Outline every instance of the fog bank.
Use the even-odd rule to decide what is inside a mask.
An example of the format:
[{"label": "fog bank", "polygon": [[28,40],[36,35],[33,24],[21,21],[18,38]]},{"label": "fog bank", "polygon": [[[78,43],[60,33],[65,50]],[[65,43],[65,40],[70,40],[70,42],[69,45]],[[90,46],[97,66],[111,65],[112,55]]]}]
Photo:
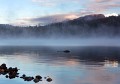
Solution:
[{"label": "fog bank", "polygon": [[60,38],[62,39],[58,39],[50,38],[52,39],[37,38],[27,38],[29,39],[25,38],[16,39],[18,38],[14,39],[15,38],[9,38],[7,39],[0,39],[0,46],[120,46],[120,38],[74,38],[64,39]]}]

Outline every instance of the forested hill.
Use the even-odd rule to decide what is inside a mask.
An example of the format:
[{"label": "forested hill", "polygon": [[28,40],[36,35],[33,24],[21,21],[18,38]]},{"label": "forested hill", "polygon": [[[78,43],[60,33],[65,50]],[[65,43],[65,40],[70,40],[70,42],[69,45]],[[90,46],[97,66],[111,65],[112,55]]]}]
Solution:
[{"label": "forested hill", "polygon": [[104,15],[100,14],[97,14],[93,15],[89,15],[82,17],[77,18],[77,19],[66,21],[61,22],[57,23],[53,23],[45,26],[32,26],[26,27],[14,26],[6,24],[0,24],[0,37],[13,37],[11,38],[18,37],[60,37],[58,38],[65,37],[92,37],[90,36],[95,37],[120,37],[120,14],[119,16],[115,16],[105,17]]}]

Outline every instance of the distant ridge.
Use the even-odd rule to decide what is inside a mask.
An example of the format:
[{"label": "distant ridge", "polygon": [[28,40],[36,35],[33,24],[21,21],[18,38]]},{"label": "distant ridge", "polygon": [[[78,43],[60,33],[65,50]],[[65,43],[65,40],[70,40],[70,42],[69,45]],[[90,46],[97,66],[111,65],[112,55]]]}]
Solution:
[{"label": "distant ridge", "polygon": [[87,20],[85,21],[90,20],[94,20],[104,18],[106,17],[102,14],[93,14],[91,15],[87,15],[82,17],[76,18],[82,20],[80,19],[85,20]]},{"label": "distant ridge", "polygon": [[14,26],[6,24],[0,24],[0,37],[4,37],[2,38],[9,37],[13,37],[11,38],[18,37],[16,38],[21,37],[19,38],[26,37],[24,38],[33,37],[40,37],[44,38],[53,37],[59,38],[66,37],[92,37],[90,36],[99,37],[120,37],[120,15],[116,16],[112,16],[106,17],[102,14],[95,14],[93,15],[89,15],[75,19],[61,22],[49,24],[50,25],[40,26],[30,26],[26,27]]}]

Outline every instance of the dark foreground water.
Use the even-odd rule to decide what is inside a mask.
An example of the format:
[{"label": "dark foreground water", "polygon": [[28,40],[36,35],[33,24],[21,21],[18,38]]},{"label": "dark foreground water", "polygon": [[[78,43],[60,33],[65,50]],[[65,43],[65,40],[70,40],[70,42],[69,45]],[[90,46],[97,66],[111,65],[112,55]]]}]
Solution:
[{"label": "dark foreground water", "polygon": [[[36,84],[120,84],[120,63],[119,65],[120,59],[120,48],[118,47],[56,47],[42,47],[44,46],[36,47],[20,47],[16,46],[12,47],[11,46],[7,46],[5,47],[0,47],[0,64],[5,63],[6,63],[8,67],[13,66],[11,67],[16,67],[16,66],[21,69],[20,70],[19,72],[21,76],[23,73],[29,76],[41,75],[42,77],[49,76],[53,79],[53,81],[49,83],[44,80]],[[12,79],[11,80],[6,78],[2,75],[0,75],[0,84],[34,84],[34,82],[28,82],[24,81],[21,79],[20,78]],[[59,52],[67,49],[71,51],[70,53]]]}]

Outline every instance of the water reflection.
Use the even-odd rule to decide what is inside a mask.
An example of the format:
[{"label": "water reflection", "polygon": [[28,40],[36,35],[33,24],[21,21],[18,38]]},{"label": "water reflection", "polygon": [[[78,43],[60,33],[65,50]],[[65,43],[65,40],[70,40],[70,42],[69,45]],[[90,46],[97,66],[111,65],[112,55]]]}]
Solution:
[{"label": "water reflection", "polygon": [[119,64],[118,61],[114,60],[114,61],[109,60],[105,60],[105,62],[104,66],[107,67],[118,67]]},{"label": "water reflection", "polygon": [[[44,77],[47,76],[49,76],[53,78],[53,80],[51,83],[47,83],[46,81],[39,82],[42,84],[118,84],[120,83],[119,76],[120,78],[120,69],[119,65],[120,59],[120,48],[118,47],[50,47],[46,46],[34,47],[28,47],[22,46],[24,47],[13,46],[15,47],[9,46],[7,47],[3,46],[5,47],[0,47],[0,64],[5,63],[9,66],[17,67],[21,68],[20,73],[24,73],[27,75],[34,76],[38,74],[39,74]],[[0,83],[3,84],[7,84],[8,82],[12,84],[28,84],[22,80],[18,79],[12,80],[13,81],[8,80],[1,76],[0,77]],[[70,53],[58,52],[56,51],[60,51],[67,50],[67,49],[71,51]],[[30,82],[30,84],[35,84],[32,82]]]}]

